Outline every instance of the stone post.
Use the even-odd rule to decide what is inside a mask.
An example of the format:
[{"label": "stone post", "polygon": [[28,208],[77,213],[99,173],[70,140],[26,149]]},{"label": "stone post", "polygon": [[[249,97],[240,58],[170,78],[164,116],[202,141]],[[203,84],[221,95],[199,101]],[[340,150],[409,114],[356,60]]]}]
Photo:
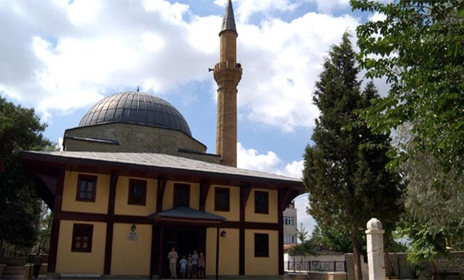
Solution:
[{"label": "stone post", "polygon": [[382,280],[386,279],[385,267],[384,256],[384,246],[383,237],[384,231],[382,227],[382,223],[376,218],[372,218],[367,224],[367,231],[366,229],[367,240],[368,268],[369,272],[369,280]]}]

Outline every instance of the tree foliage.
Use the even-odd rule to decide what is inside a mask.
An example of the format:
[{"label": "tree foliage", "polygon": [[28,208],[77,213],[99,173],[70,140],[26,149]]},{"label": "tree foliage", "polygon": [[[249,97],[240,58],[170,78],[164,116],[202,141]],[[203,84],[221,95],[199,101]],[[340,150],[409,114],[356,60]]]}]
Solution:
[{"label": "tree foliage", "polygon": [[[334,226],[330,227],[323,225],[317,225],[314,229],[312,236],[313,239],[319,240],[319,244],[324,248],[326,248],[332,251],[348,253],[353,251],[350,232],[348,231],[342,230],[338,227]],[[364,244],[364,241],[359,243]],[[362,248],[361,251],[365,251]]]},{"label": "tree foliage", "polygon": [[366,69],[368,77],[384,77],[391,86],[387,96],[374,102],[372,107],[365,111],[363,115],[370,127],[379,131],[407,130],[407,137],[398,143],[398,152],[392,166],[399,167],[408,185],[405,202],[406,210],[400,232],[411,239],[411,248],[409,256],[414,260],[433,260],[447,252],[446,245],[455,247],[462,243],[463,213],[463,184],[464,124],[464,55],[464,0],[418,0],[400,1],[384,4],[377,1],[351,0],[352,7],[359,10],[383,14],[385,19],[374,22],[368,22],[358,27],[357,31],[361,66]]},{"label": "tree foliage", "polygon": [[303,180],[310,197],[311,203],[308,213],[312,215],[318,223],[329,228],[334,227],[338,230],[349,233],[355,259],[355,269],[356,279],[361,279],[360,258],[361,252],[359,243],[364,235],[365,227],[370,218],[375,217],[381,220],[389,236],[402,209],[400,199],[403,189],[398,176],[388,171],[385,167],[389,160],[386,154],[390,148],[390,140],[388,134],[375,134],[362,122],[355,126],[351,124],[358,121],[355,111],[370,106],[370,103],[378,97],[377,91],[372,83],[368,83],[365,89],[361,92],[360,83],[357,78],[359,72],[356,64],[354,51],[348,34],[344,34],[341,44],[332,47],[326,60],[315,91],[313,100],[320,110],[320,115],[316,120],[316,124],[312,138],[315,144],[306,146]]},{"label": "tree foliage", "polygon": [[433,261],[448,254],[450,249],[459,250],[463,249],[464,233],[464,178],[457,175],[454,169],[445,174],[436,158],[428,152],[410,152],[414,147],[414,143],[408,141],[411,137],[411,131],[407,128],[401,126],[398,130],[398,137],[405,140],[398,141],[401,148],[410,155],[398,165],[407,185],[405,199],[405,210],[399,230],[400,235],[409,239],[411,245],[408,250],[408,257],[412,262]]},{"label": "tree foliage", "polygon": [[351,0],[353,9],[383,14],[383,20],[362,24],[357,28],[358,44],[360,48],[360,65],[367,70],[367,77],[384,77],[391,86],[387,97],[373,101],[373,106],[362,115],[368,122],[370,128],[383,132],[389,132],[404,124],[411,126],[415,151],[431,153],[445,171],[464,169],[464,162],[462,158],[464,151],[464,100],[464,51],[464,0],[401,0],[386,4],[379,1],[359,0]]},{"label": "tree foliage", "polygon": [[301,242],[299,243],[304,243],[306,240],[308,233],[308,232],[305,227],[304,227],[302,223],[301,222],[299,230],[297,227],[297,239]]},{"label": "tree foliage", "polygon": [[0,244],[4,241],[11,245],[22,247],[32,247],[37,238],[38,232],[38,226],[40,219],[40,202],[35,195],[30,185],[20,160],[19,155],[20,150],[38,150],[50,145],[49,141],[43,137],[42,133],[45,129],[45,125],[41,124],[33,109],[27,109],[13,104],[0,97],[0,213]]}]

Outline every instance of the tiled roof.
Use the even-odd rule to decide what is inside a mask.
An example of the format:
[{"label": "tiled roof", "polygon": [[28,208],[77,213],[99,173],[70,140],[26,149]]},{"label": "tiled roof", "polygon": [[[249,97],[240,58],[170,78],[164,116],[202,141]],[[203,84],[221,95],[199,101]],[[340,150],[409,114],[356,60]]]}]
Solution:
[{"label": "tiled roof", "polygon": [[60,152],[30,151],[24,151],[22,158],[35,158],[40,157],[41,161],[53,160],[57,161],[74,159],[77,160],[96,161],[105,162],[109,165],[123,164],[158,168],[182,171],[189,171],[199,173],[204,173],[261,179],[273,180],[302,186],[302,180],[295,178],[269,173],[237,168],[211,163],[170,155],[154,153],[118,153],[96,152],[80,152],[64,151]]}]

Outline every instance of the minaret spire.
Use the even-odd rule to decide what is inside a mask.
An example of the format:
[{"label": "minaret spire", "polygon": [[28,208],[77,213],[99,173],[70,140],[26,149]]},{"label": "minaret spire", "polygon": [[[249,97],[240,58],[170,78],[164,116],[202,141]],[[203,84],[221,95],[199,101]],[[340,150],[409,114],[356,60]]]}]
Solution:
[{"label": "minaret spire", "polygon": [[216,153],[222,156],[221,164],[236,167],[237,165],[237,87],[242,75],[242,69],[240,64],[236,62],[236,42],[238,35],[235,23],[232,1],[228,0],[228,4],[225,11],[221,30],[219,34],[220,40],[220,61],[214,66],[214,77],[218,86],[217,122],[216,147]]},{"label": "minaret spire", "polygon": [[225,11],[225,12],[223,20],[221,32],[224,31],[232,31],[236,33],[237,33],[236,28],[234,15],[233,8],[231,0],[228,0],[228,5]]}]

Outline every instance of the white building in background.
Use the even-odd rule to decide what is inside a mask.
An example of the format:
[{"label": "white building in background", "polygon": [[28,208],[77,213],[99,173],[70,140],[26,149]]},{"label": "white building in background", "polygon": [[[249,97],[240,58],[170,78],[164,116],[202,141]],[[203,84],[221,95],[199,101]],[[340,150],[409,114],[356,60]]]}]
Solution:
[{"label": "white building in background", "polygon": [[297,242],[297,212],[296,210],[294,201],[293,200],[285,210],[284,209],[283,216],[283,222],[284,230],[283,228],[284,234],[284,245],[289,245],[298,243]]}]

